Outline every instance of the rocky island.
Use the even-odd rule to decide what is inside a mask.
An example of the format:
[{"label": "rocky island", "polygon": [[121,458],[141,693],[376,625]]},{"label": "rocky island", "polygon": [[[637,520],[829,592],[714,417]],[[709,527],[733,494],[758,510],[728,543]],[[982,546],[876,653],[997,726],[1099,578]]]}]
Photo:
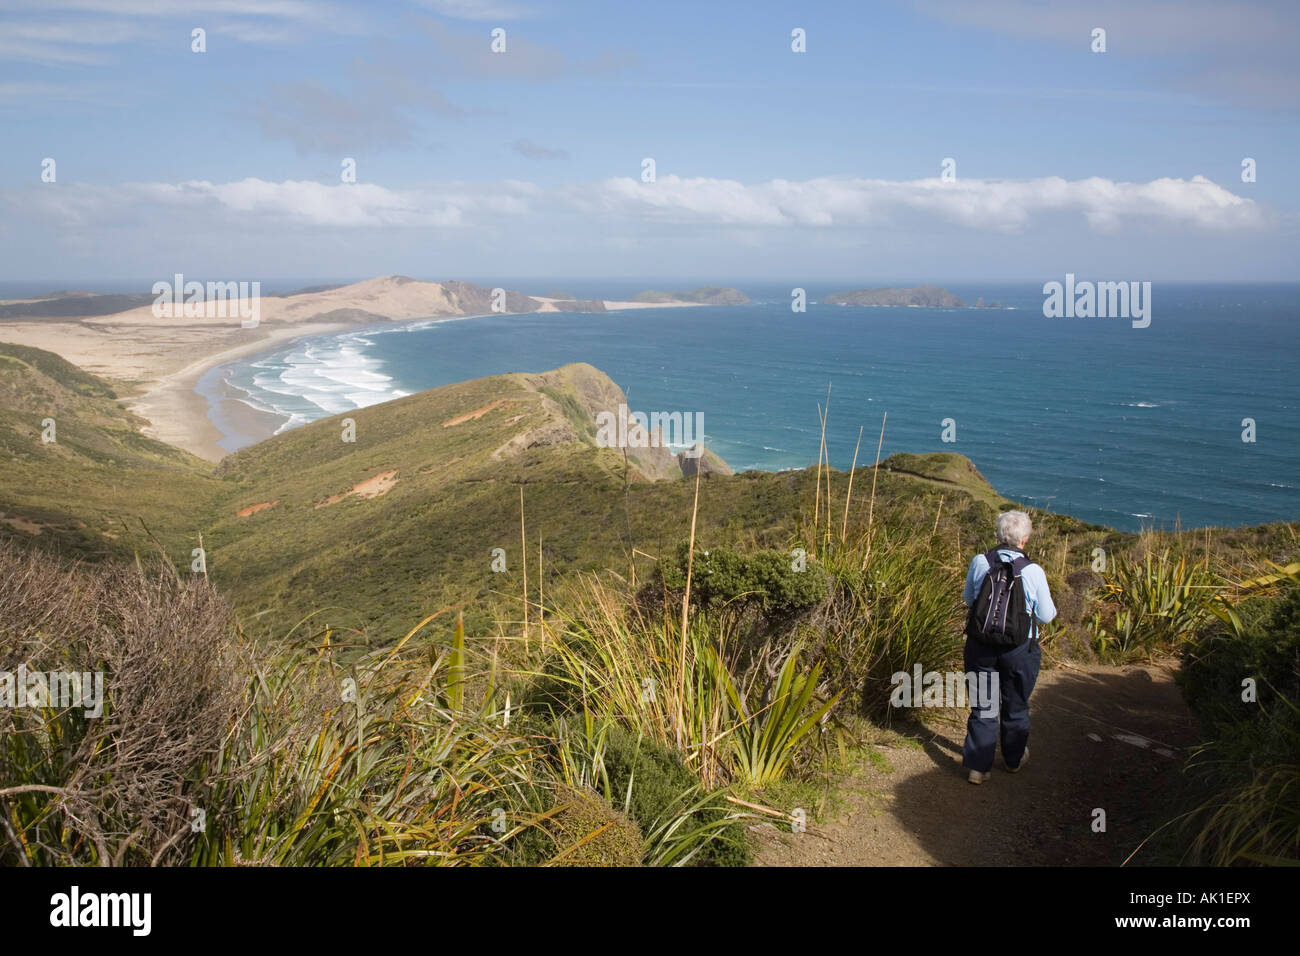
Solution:
[{"label": "rocky island", "polygon": [[633,301],[643,303],[657,303],[686,302],[705,305],[744,305],[752,302],[747,295],[734,288],[711,286],[699,286],[692,290],[672,291],[647,290],[633,297]]},{"label": "rocky island", "polygon": [[856,290],[828,295],[821,300],[826,304],[841,305],[887,307],[964,308],[965,304],[959,297],[938,286],[922,285],[916,287],[897,289],[889,288]]}]

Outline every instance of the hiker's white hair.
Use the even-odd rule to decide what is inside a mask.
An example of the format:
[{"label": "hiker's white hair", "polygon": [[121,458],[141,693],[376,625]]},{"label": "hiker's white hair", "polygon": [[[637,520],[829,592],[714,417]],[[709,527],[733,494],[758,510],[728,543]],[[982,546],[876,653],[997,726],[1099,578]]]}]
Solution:
[{"label": "hiker's white hair", "polygon": [[996,524],[996,533],[999,544],[1009,545],[1013,547],[1019,547],[1021,543],[1032,534],[1032,523],[1028,514],[1022,511],[1013,510],[999,514]]}]

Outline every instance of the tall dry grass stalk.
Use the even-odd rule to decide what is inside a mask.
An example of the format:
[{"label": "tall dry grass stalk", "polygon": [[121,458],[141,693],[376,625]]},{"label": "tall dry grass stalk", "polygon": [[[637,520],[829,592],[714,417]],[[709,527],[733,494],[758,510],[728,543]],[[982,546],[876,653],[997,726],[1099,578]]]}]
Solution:
[{"label": "tall dry grass stalk", "polygon": [[841,534],[841,544],[845,544],[847,533],[847,519],[849,512],[851,500],[853,483],[863,430],[863,426],[860,426],[859,434],[855,448],[850,474],[842,523]]},{"label": "tall dry grass stalk", "polygon": [[827,443],[826,452],[825,485],[825,496],[827,504],[826,513],[826,517],[827,523],[824,535],[824,546],[828,547],[831,539],[832,531],[831,482],[832,478],[833,470],[830,464],[829,455],[829,447]]},{"label": "tall dry grass stalk", "polygon": [[941,494],[939,502],[936,511],[935,519],[929,541],[932,542],[933,538],[937,532],[937,528],[941,517],[945,496]]},{"label": "tall dry grass stalk", "polygon": [[524,490],[522,483],[520,489],[520,522],[523,589],[523,633],[526,655],[529,649],[529,621],[527,575],[527,547],[525,529],[525,513]]},{"label": "tall dry grass stalk", "polygon": [[[682,683],[678,689],[678,704],[685,699],[686,652],[688,629],[688,612],[692,581],[694,546],[698,508],[699,486],[702,469],[697,467],[688,551],[688,564],[685,589],[682,601],[680,654],[678,677]],[[679,713],[677,733],[679,750],[682,745],[682,722],[685,713]]]},{"label": "tall dry grass stalk", "polygon": [[813,530],[813,548],[815,554],[820,518],[820,507],[822,467],[825,453],[825,434],[826,414],[819,402],[818,411],[821,434],[819,445],[819,457],[815,483],[815,500]]},{"label": "tall dry grass stalk", "polygon": [[874,517],[874,504],[880,456],[883,445],[883,438],[887,417],[887,411],[882,418],[882,425],[873,470],[872,488],[869,506],[869,512],[867,530],[867,539],[861,568],[865,569],[870,558],[873,521]]}]

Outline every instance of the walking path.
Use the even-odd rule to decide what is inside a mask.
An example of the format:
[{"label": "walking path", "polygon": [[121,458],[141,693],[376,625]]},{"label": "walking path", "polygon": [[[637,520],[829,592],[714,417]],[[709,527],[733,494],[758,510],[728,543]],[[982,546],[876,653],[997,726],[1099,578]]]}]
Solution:
[{"label": "walking path", "polygon": [[[897,727],[909,737],[876,746],[888,767],[871,764],[840,784],[845,806],[836,818],[797,834],[765,827],[757,831],[759,866],[874,865],[1119,865],[1174,812],[1169,794],[1179,783],[1187,748],[1199,742],[1197,724],[1187,708],[1170,666],[1068,666],[1043,671],[1031,698],[1030,758],[1017,776],[1003,771],[1000,753],[988,783],[971,786],[960,763],[966,712],[950,710],[926,712],[924,724]],[[1093,832],[1096,809],[1105,810],[1105,832]]]}]

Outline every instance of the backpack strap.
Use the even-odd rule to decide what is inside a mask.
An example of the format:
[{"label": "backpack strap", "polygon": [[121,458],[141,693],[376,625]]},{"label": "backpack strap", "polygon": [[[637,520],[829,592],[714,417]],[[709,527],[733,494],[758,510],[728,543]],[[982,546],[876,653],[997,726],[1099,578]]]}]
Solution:
[{"label": "backpack strap", "polygon": [[[1023,552],[1019,552],[1019,556],[1013,559],[1012,566],[1013,576],[1017,579],[1021,578],[1024,569],[1033,563]],[[1029,636],[1028,640],[1032,642],[1038,638],[1038,624],[1031,611],[1029,623]]]},{"label": "backpack strap", "polygon": [[[1020,550],[1006,546],[998,546],[986,552],[984,556],[990,569],[996,564],[1010,565],[1013,577],[1020,577],[1023,569],[1033,562]],[[1009,561],[1005,560],[999,552],[1003,550],[1008,550],[1016,553],[1016,557]]]}]

